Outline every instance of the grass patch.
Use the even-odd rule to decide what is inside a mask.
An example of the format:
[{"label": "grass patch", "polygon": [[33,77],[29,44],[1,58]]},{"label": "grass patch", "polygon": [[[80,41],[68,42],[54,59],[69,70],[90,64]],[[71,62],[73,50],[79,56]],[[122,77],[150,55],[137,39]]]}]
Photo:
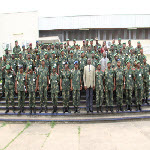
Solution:
[{"label": "grass patch", "polygon": [[16,136],[17,137],[15,137],[2,149],[0,150],[4,150],[12,143],[26,130],[31,124],[30,122],[27,122],[26,125],[23,130],[19,132]]}]

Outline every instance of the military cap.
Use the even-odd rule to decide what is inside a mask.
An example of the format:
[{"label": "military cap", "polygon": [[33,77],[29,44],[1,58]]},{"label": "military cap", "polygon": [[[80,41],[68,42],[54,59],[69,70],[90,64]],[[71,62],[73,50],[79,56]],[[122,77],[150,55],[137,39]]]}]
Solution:
[{"label": "military cap", "polygon": [[13,51],[12,54],[13,55],[15,55]]},{"label": "military cap", "polygon": [[69,41],[69,39],[66,39],[66,41]]},{"label": "military cap", "polygon": [[114,58],[117,54],[116,52],[114,55]]},{"label": "military cap", "polygon": [[73,50],[71,50],[70,53],[73,53]]},{"label": "military cap", "polygon": [[61,52],[65,50],[63,49],[60,50]]},{"label": "military cap", "polygon": [[118,38],[118,40],[121,40],[121,38]]},{"label": "military cap", "polygon": [[37,49],[37,47],[33,48],[36,49]]},{"label": "military cap", "polygon": [[15,40],[15,42],[18,42],[18,40]]},{"label": "military cap", "polygon": [[43,61],[45,61],[45,59],[40,60]]},{"label": "military cap", "polygon": [[23,65],[21,65],[20,64],[19,69],[23,68]]},{"label": "military cap", "polygon": [[93,54],[94,54],[94,51],[90,52]]},{"label": "military cap", "polygon": [[140,44],[140,41],[136,42],[139,44]]},{"label": "military cap", "polygon": [[55,68],[56,70],[56,66],[55,64],[52,68],[54,69]]},{"label": "military cap", "polygon": [[54,45],[54,43],[50,44],[53,45]]},{"label": "military cap", "polygon": [[59,44],[59,42],[56,42],[56,44]]},{"label": "military cap", "polygon": [[66,43],[63,44],[66,45]]},{"label": "military cap", "polygon": [[112,62],[110,61],[108,61],[107,64]]},{"label": "military cap", "polygon": [[61,45],[63,45],[62,41],[60,44]]},{"label": "military cap", "polygon": [[53,51],[52,54],[55,54],[55,51]]},{"label": "military cap", "polygon": [[6,66],[6,70],[9,70],[10,69],[10,65],[8,63]]},{"label": "military cap", "polygon": [[6,48],[5,51],[8,51],[8,48]]},{"label": "military cap", "polygon": [[36,43],[39,43],[39,41],[36,41]]},{"label": "military cap", "polygon": [[22,45],[22,48],[26,46],[24,45]]},{"label": "military cap", "polygon": [[91,45],[88,45],[88,47],[91,47]]},{"label": "military cap", "polygon": [[93,41],[93,39],[90,39],[90,41]]},{"label": "military cap", "polygon": [[74,65],[79,63],[77,62],[79,61],[76,61],[75,60]]},{"label": "military cap", "polygon": [[126,62],[126,63],[130,62],[129,58]]},{"label": "military cap", "polygon": [[98,64],[97,62],[97,66],[102,64],[100,63],[100,61]]},{"label": "military cap", "polygon": [[130,41],[131,41],[131,39],[127,40]]},{"label": "military cap", "polygon": [[78,46],[80,47],[79,43]]},{"label": "military cap", "polygon": [[76,46],[78,46],[77,42],[75,45]]},{"label": "military cap", "polygon": [[73,39],[73,41],[76,41],[76,39]]},{"label": "military cap", "polygon": [[127,44],[125,42],[122,44]]},{"label": "military cap", "polygon": [[86,41],[89,41],[89,39],[86,39]]},{"label": "military cap", "polygon": [[44,55],[48,54],[49,53],[45,52]]},{"label": "military cap", "polygon": [[0,57],[1,60],[3,58],[1,57]]},{"label": "military cap", "polygon": [[20,54],[22,54],[21,50],[19,53]]},{"label": "military cap", "polygon": [[81,51],[81,54],[85,52],[83,51]]},{"label": "military cap", "polygon": [[28,44],[32,46],[32,43]]},{"label": "military cap", "polygon": [[137,59],[137,64],[140,63],[139,59],[138,61]]},{"label": "military cap", "polygon": [[117,61],[120,61],[120,59],[117,59]]}]

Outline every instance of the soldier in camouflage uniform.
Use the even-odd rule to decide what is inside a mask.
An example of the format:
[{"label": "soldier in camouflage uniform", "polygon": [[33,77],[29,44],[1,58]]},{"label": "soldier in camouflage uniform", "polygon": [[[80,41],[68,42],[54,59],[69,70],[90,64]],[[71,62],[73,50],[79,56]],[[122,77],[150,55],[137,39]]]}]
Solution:
[{"label": "soldier in camouflage uniform", "polygon": [[137,43],[137,47],[135,49],[135,54],[137,57],[139,53],[140,55],[141,44],[139,40]]},{"label": "soldier in camouflage uniform", "polygon": [[53,51],[52,54],[52,58],[48,59],[50,60],[50,73],[52,73],[52,66],[56,66],[56,71],[58,74],[58,59],[56,57],[55,51]]},{"label": "soldier in camouflage uniform", "polygon": [[108,107],[109,107],[111,112],[113,112],[113,91],[115,87],[115,83],[114,72],[112,68],[111,67],[111,63],[109,60],[107,63],[107,67],[104,72],[105,86],[105,90],[106,104],[106,112],[108,112]]},{"label": "soldier in camouflage uniform", "polygon": [[73,92],[73,99],[74,113],[78,112],[79,114],[80,112],[79,108],[80,102],[80,90],[82,89],[81,76],[80,70],[78,68],[79,65],[77,60],[76,62],[75,60],[74,65],[75,69],[71,71],[72,78],[71,76],[72,80],[72,85],[71,89]]},{"label": "soldier in camouflage uniform", "polygon": [[19,57],[19,53],[21,50],[20,46],[18,45],[18,41],[16,39],[15,43],[15,47],[13,49],[14,57],[17,58]]},{"label": "soldier in camouflage uniform", "polygon": [[70,70],[74,69],[74,64],[75,60],[74,57],[74,53],[72,49],[70,52],[70,56],[72,57],[68,58],[69,68]]},{"label": "soldier in camouflage uniform", "polygon": [[102,107],[102,106],[104,99],[104,88],[103,84],[104,80],[104,72],[105,71],[101,70],[101,65],[99,62],[97,65],[97,69],[95,75],[95,79],[96,83],[95,81],[96,87],[96,101],[97,113],[99,113],[99,109],[102,113],[103,112]]},{"label": "soldier in camouflage uniform", "polygon": [[96,69],[97,65],[97,60],[96,60],[94,51],[92,51],[92,54],[91,65],[93,65]]},{"label": "soldier in camouflage uniform", "polygon": [[13,108],[13,112],[15,113],[15,109],[14,98],[14,93],[15,83],[14,85],[15,81],[15,75],[16,75],[15,73],[11,68],[9,64],[7,65],[6,66],[6,70],[7,70],[5,74],[5,93],[6,105],[6,109],[5,113],[8,113],[9,111],[9,104],[11,100],[11,104]]},{"label": "soldier in camouflage uniform", "polygon": [[140,60],[141,68],[143,65],[143,58],[145,55],[143,53],[143,47],[141,47],[140,50],[140,54],[137,55],[139,62]]},{"label": "soldier in camouflage uniform", "polygon": [[19,52],[19,57],[17,61],[17,68],[18,66],[17,70],[19,70],[19,66],[23,66],[23,71],[25,71],[25,62],[23,57],[22,56],[22,52]]},{"label": "soldier in camouflage uniform", "polygon": [[70,90],[72,86],[71,72],[68,66],[68,62],[65,62],[65,69],[62,69],[62,70],[60,74],[60,91],[62,91],[63,105],[63,113],[67,112],[70,113],[71,111],[69,109],[69,102],[70,94]]},{"label": "soldier in camouflage uniform", "polygon": [[122,48],[121,39],[121,38],[118,38],[118,43],[117,48],[117,52],[120,52],[118,51]]},{"label": "soldier in camouflage uniform", "polygon": [[26,79],[26,90],[28,90],[29,94],[29,100],[30,114],[32,114],[32,109],[34,112],[35,113],[36,113],[35,102],[36,102],[35,99],[35,93],[37,90],[36,85],[37,83],[36,82],[37,76],[35,72],[33,72],[33,70],[31,66],[30,66],[27,73],[26,74],[25,81]]},{"label": "soldier in camouflage uniform", "polygon": [[24,109],[25,95],[25,73],[23,73],[23,67],[21,64],[19,67],[19,71],[16,76],[15,89],[16,93],[18,93],[18,104],[20,111],[18,113],[19,115],[22,111],[24,114]]},{"label": "soldier in camouflage uniform", "polygon": [[143,94],[144,102],[147,103],[149,105],[148,101],[149,93],[149,78],[150,70],[150,66],[147,62],[146,64],[146,56],[144,56],[143,59],[143,73],[144,77],[143,82],[144,96]]},{"label": "soldier in camouflage uniform", "polygon": [[134,83],[134,71],[131,67],[130,61],[127,61],[127,66],[125,70],[124,71],[124,86],[126,98],[126,110],[128,110],[132,111],[132,92],[134,91],[132,91]]},{"label": "soldier in camouflage uniform", "polygon": [[117,66],[114,70],[116,84],[115,88],[116,86],[116,90],[117,104],[117,112],[118,112],[120,111],[118,110],[123,111],[123,83],[124,71],[121,66],[121,61],[122,60],[118,59],[117,64]]},{"label": "soldier in camouflage uniform", "polygon": [[27,56],[28,58],[25,62],[25,66],[27,73],[28,71],[29,66],[33,67],[32,68],[32,70],[34,66],[33,61],[31,58],[31,54],[28,54]]},{"label": "soldier in camouflage uniform", "polygon": [[143,78],[144,78],[143,74],[143,70],[140,66],[140,62],[138,59],[137,64],[137,68],[135,70],[135,91],[136,105],[136,111],[140,110],[141,111],[142,110],[141,105],[142,105],[143,91]]},{"label": "soldier in camouflage uniform", "polygon": [[49,78],[48,69],[45,65],[45,62],[43,58],[41,64],[43,64],[39,67],[37,75],[38,75],[37,78],[37,83],[36,88],[39,87],[40,101],[41,108],[39,113],[41,113],[43,110],[43,104],[45,107],[45,113],[49,112],[48,111],[47,106],[47,92],[49,84]]},{"label": "soldier in camouflage uniform", "polygon": [[52,68],[52,72],[50,76],[51,91],[51,96],[53,105],[53,109],[52,113],[56,112],[57,114],[57,104],[58,100],[59,86],[59,76],[56,72],[56,66],[55,64]]}]

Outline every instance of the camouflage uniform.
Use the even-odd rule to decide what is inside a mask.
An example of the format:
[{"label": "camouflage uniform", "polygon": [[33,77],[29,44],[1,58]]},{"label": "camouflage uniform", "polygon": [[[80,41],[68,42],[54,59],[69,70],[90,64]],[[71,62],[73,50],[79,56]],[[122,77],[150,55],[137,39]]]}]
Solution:
[{"label": "camouflage uniform", "polygon": [[[5,89],[4,87],[5,83],[5,72],[6,74],[5,70],[5,68],[2,72],[2,91],[4,95]],[[2,63],[2,67],[5,67],[7,65],[7,61],[4,61],[3,59]]]},{"label": "camouflage uniform", "polygon": [[104,97],[103,88],[104,90],[103,83],[104,77],[104,73],[101,69],[101,71],[96,70],[95,77],[96,75],[96,83],[95,81],[96,87],[96,107],[101,107],[103,103]]},{"label": "camouflage uniform", "polygon": [[109,71],[108,67],[107,70],[106,68],[104,72],[105,86],[105,92],[106,100],[106,104],[107,108],[109,105],[111,109],[113,105],[113,95],[114,81],[113,82],[114,78],[114,72],[112,68],[111,67]]},{"label": "camouflage uniform", "polygon": [[[117,106],[120,107],[120,110],[122,110],[123,100],[123,80],[124,72],[122,68],[120,67],[121,68],[117,67],[114,71],[116,82],[116,92],[117,102]],[[119,108],[117,109],[119,110]]]},{"label": "camouflage uniform", "polygon": [[19,58],[19,53],[21,50],[20,46],[18,45],[19,46],[15,46],[13,49],[13,53],[15,54],[15,58]]},{"label": "camouflage uniform", "polygon": [[17,85],[18,97],[18,104],[19,108],[23,108],[24,107],[25,95],[25,75],[23,72],[22,75],[19,71],[16,76]]},{"label": "camouflage uniform", "polygon": [[73,93],[73,105],[77,110],[80,104],[80,85],[81,75],[80,70],[75,70],[77,69],[73,70],[72,71],[72,75],[71,73],[72,77],[72,81]]}]

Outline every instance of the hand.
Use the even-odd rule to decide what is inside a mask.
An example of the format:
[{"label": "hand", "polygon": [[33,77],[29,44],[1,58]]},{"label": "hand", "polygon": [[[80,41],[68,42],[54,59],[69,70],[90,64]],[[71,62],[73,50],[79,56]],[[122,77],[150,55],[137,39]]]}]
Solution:
[{"label": "hand", "polygon": [[113,90],[114,92],[116,88],[115,85]]},{"label": "hand", "polygon": [[62,91],[62,86],[60,86],[60,91]]},{"label": "hand", "polygon": [[84,86],[84,89],[87,90],[87,86]]},{"label": "hand", "polygon": [[17,89],[16,88],[15,92],[18,93]]},{"label": "hand", "polygon": [[48,85],[47,87],[47,91],[49,89]]},{"label": "hand", "polygon": [[95,88],[95,86],[93,86],[93,91]]},{"label": "hand", "polygon": [[39,92],[39,85],[37,89]]},{"label": "hand", "polygon": [[27,89],[25,89],[25,93],[27,93]]},{"label": "hand", "polygon": [[37,88],[36,87],[35,92],[37,92]]},{"label": "hand", "polygon": [[73,91],[73,87],[71,87],[70,90]]},{"label": "hand", "polygon": [[124,83],[123,89],[125,89],[125,85]]},{"label": "hand", "polygon": [[104,87],[104,91],[105,93],[105,89]]}]

